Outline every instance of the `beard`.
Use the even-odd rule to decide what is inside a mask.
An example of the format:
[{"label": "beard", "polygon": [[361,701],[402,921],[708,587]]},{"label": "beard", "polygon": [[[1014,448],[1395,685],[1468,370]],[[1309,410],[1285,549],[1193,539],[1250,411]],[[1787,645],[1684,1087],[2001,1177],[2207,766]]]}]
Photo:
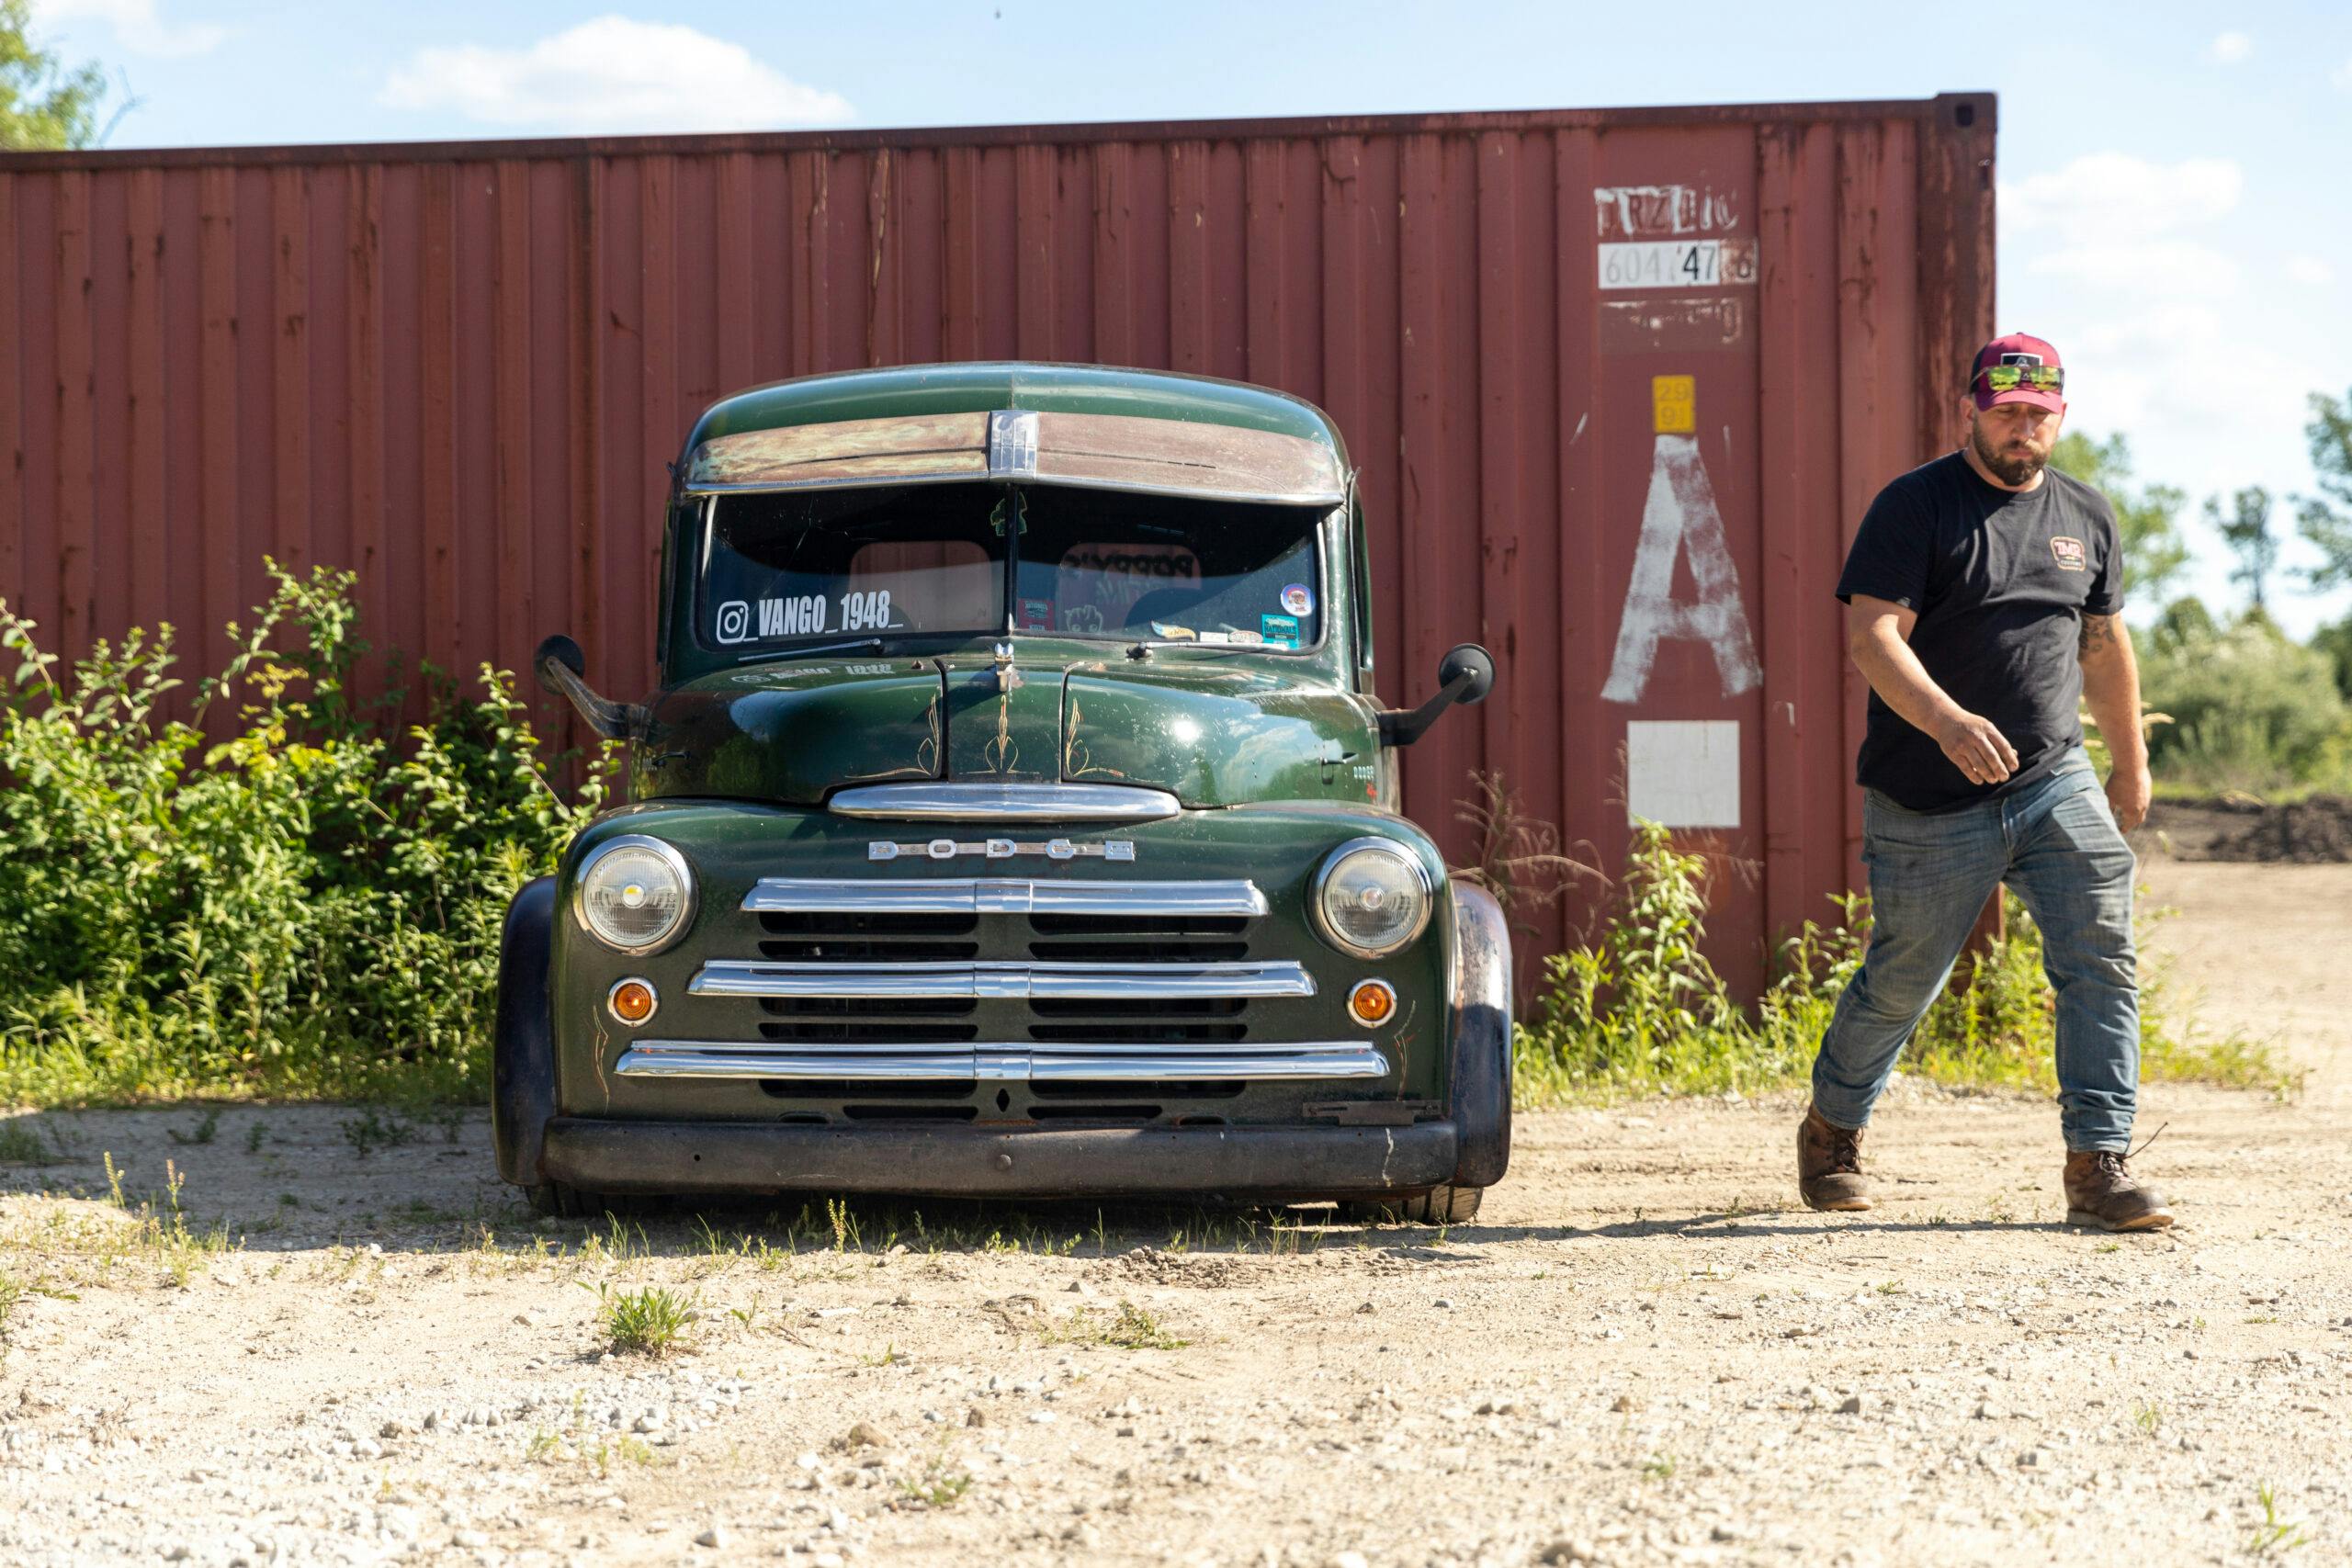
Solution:
[{"label": "beard", "polygon": [[2030,451],[1999,452],[1988,445],[1985,433],[1981,423],[1971,423],[1970,445],[1985,468],[2008,486],[2025,486],[2045,468],[2048,455]]}]

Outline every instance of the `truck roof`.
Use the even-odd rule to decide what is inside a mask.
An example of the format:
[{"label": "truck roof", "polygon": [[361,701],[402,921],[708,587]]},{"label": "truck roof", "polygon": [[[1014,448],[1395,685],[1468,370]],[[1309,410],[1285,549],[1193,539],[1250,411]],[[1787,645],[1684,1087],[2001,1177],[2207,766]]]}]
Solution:
[{"label": "truck roof", "polygon": [[1347,466],[1343,441],[1329,416],[1306,400],[1258,386],[1204,377],[1121,367],[1025,362],[978,362],[910,366],[832,373],[776,382],[731,394],[707,409],[685,440],[686,454],[715,438],[764,430],[848,421],[1004,411],[1122,415],[1244,428],[1305,439],[1331,449],[1342,472]]}]

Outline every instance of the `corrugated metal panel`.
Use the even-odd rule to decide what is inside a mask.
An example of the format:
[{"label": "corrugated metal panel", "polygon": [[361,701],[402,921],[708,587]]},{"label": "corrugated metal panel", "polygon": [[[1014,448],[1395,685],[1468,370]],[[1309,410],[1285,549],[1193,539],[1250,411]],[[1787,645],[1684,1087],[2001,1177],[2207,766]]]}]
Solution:
[{"label": "corrugated metal panel", "polygon": [[[659,521],[670,460],[691,417],[720,394],[769,378],[865,365],[1012,356],[1165,367],[1272,384],[1329,408],[1349,435],[1372,524],[1384,692],[1418,699],[1445,646],[1476,637],[1498,655],[1499,694],[1407,753],[1408,807],[1466,854],[1453,807],[1476,767],[1502,772],[1526,806],[1612,866],[1625,838],[1629,723],[1737,727],[1641,732],[1718,772],[1738,824],[1692,835],[1723,855],[1714,949],[1744,988],[1760,976],[1763,948],[1848,884],[1860,822],[1849,775],[1860,705],[1830,592],[1849,531],[1880,482],[1943,446],[1963,358],[1992,329],[1992,98],[1951,95],[1925,102],[360,148],[285,148],[0,156],[0,592],[69,651],[165,619],[204,667],[264,590],[261,556],[356,568],[370,637],[450,669],[521,665],[543,631],[572,631],[607,689],[634,694],[650,682]],[[1749,679],[1682,623],[1611,694],[1652,488],[1685,505],[1700,471],[1722,524],[1719,559],[1760,671]],[[1732,270],[1712,285],[1616,287],[1600,246],[1720,242]],[[1690,434],[1661,432],[1656,377],[1690,377]],[[1700,595],[1686,537],[1668,591],[1678,604]],[[1553,919],[1526,946],[1555,947],[1568,927]]]}]

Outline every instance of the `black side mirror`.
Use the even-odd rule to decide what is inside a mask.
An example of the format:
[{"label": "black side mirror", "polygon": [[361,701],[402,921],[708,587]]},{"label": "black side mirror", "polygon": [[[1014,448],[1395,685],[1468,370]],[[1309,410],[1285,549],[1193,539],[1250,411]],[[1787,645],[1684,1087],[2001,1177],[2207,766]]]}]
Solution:
[{"label": "black side mirror", "polygon": [[641,706],[613,702],[596,694],[584,681],[585,657],[576,640],[559,633],[543,639],[533,655],[533,671],[543,691],[568,698],[596,734],[607,739],[632,739],[644,734],[648,714]]},{"label": "black side mirror", "polygon": [[551,679],[546,666],[552,660],[570,671],[573,676],[584,678],[585,665],[583,651],[575,640],[561,633],[544,637],[533,656],[533,667],[542,688],[552,694],[568,695],[567,692]]},{"label": "black side mirror", "polygon": [[1410,710],[1385,710],[1378,716],[1382,740],[1385,745],[1405,746],[1415,743],[1445,710],[1457,702],[1475,704],[1483,701],[1491,690],[1497,674],[1494,661],[1487,650],[1476,643],[1464,643],[1446,652],[1438,671],[1439,689],[1418,707]]}]

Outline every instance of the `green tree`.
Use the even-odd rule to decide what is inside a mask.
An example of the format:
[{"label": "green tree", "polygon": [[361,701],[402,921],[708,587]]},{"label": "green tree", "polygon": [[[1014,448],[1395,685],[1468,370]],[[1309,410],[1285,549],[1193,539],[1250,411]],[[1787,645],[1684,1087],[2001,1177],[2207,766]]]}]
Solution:
[{"label": "green tree", "polygon": [[2134,470],[2126,437],[2119,433],[2100,442],[2076,432],[2064,435],[2053,449],[2051,465],[2103,492],[2115,513],[2124,558],[2127,592],[2136,603],[2153,607],[2187,569],[2190,554],[2177,520],[2188,499],[2185,491],[2160,483],[2137,490],[2132,483]]},{"label": "green tree", "polygon": [[0,150],[33,150],[74,148],[89,146],[99,135],[96,110],[107,88],[103,70],[93,62],[68,67],[52,52],[37,47],[29,40],[29,0],[0,0]]},{"label": "green tree", "polygon": [[2310,638],[2310,646],[2333,660],[2336,682],[2348,703],[2352,701],[2352,614],[2344,618],[2318,628]]},{"label": "green tree", "polygon": [[2220,497],[2209,497],[2205,504],[2206,520],[2219,531],[2239,562],[2230,580],[2246,585],[2254,610],[2267,614],[2267,583],[2277,570],[2280,541],[2270,526],[2271,496],[2264,487],[2251,486],[2239,489],[2231,498],[2231,512],[2225,515]]},{"label": "green tree", "polygon": [[2219,634],[2220,626],[2208,606],[2193,593],[2176,600],[2166,605],[2151,628],[2151,636],[2154,646],[2161,650],[2171,652],[2212,638]]},{"label": "green tree", "polygon": [[2298,533],[2321,552],[2322,563],[2304,573],[2312,589],[2322,592],[2352,581],[2352,390],[2341,401],[2323,393],[2311,394],[2312,421],[2304,427],[2312,463],[2318,476],[2318,495],[2299,495]]}]

